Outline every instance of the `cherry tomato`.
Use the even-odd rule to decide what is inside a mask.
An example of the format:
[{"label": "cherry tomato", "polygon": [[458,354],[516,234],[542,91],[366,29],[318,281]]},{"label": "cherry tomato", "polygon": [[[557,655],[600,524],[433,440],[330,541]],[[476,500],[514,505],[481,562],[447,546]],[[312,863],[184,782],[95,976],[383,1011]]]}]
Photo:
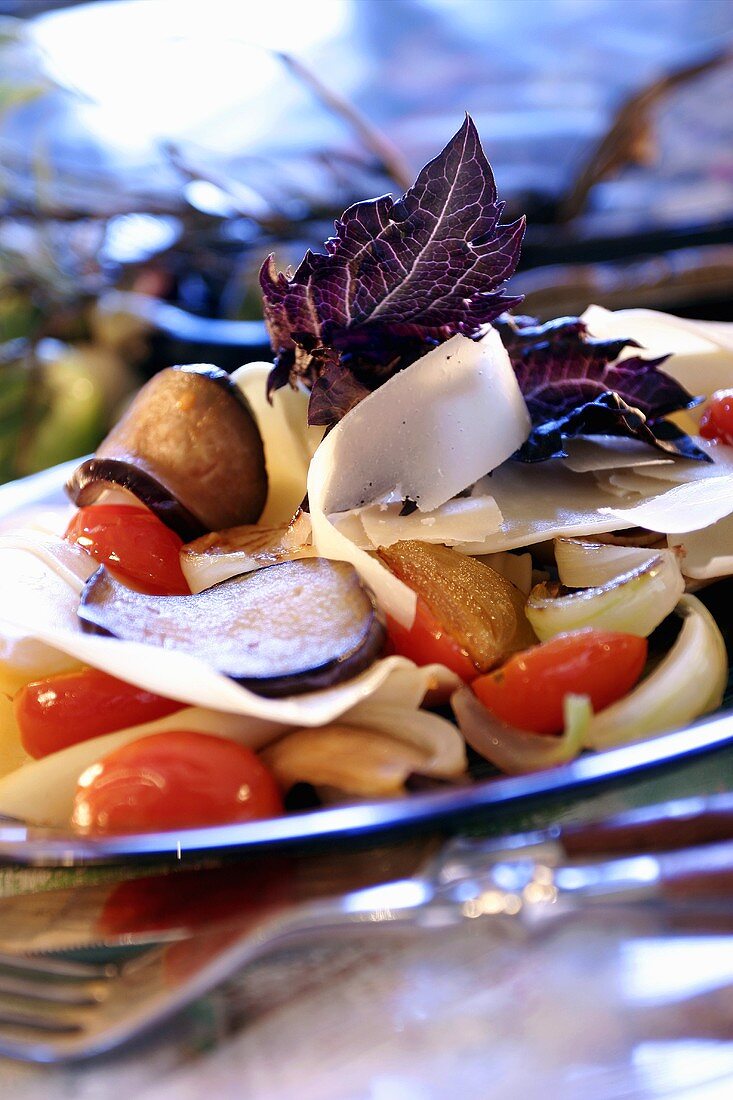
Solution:
[{"label": "cherry tomato", "polygon": [[181,709],[182,704],[154,694],[93,668],[57,675],[33,682],[20,689],[13,699],[14,712],[23,746],[29,755],[38,758],[91,738],[162,717]]},{"label": "cherry tomato", "polygon": [[407,657],[420,666],[436,663],[444,665],[466,682],[470,682],[478,676],[478,670],[466,652],[460,645],[437,621],[422,598],[417,597],[416,616],[409,630],[387,615],[387,627],[391,652]]},{"label": "cherry tomato", "polygon": [[541,734],[558,734],[564,726],[563,699],[569,693],[588,695],[595,712],[601,710],[625,695],[639,679],[644,668],[647,652],[647,640],[628,634],[588,629],[560,635],[540,645],[516,654],[498,669],[474,681],[472,687],[479,700],[496,716],[511,725]]},{"label": "cherry tomato", "polygon": [[283,813],[281,798],[273,776],[251,750],[227,739],[192,731],[181,730],[148,735],[119,748],[86,769],[79,779],[71,822],[80,833],[102,835],[142,831],[190,828],[270,817]]},{"label": "cherry tomato", "polygon": [[725,389],[714,392],[707,406],[702,413],[699,424],[700,434],[707,439],[726,444],[733,444],[733,389]]},{"label": "cherry tomato", "polygon": [[181,571],[179,556],[182,540],[150,511],[133,505],[99,504],[79,509],[68,526],[65,537],[85,549],[98,561],[108,566],[120,579],[149,594],[171,595],[188,594],[190,590]]}]

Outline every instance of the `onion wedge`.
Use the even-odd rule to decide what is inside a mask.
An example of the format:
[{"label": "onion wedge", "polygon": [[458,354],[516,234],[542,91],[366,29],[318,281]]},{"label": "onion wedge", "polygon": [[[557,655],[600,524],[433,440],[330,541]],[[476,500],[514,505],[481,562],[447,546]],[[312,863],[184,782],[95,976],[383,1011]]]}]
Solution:
[{"label": "onion wedge", "polygon": [[605,585],[619,576],[646,563],[659,554],[660,548],[640,545],[621,545],[601,541],[570,538],[557,538],[554,542],[555,557],[559,578],[562,584],[569,588],[590,588]]},{"label": "onion wedge", "polygon": [[722,701],[728,677],[728,663],[725,643],[714,619],[703,603],[693,596],[685,595],[680,600],[675,610],[683,619],[682,628],[673,646],[656,669],[625,697],[593,717],[584,735],[584,745],[597,750],[639,740],[676,729],[717,708]]},{"label": "onion wedge", "polygon": [[386,797],[404,794],[404,783],[412,773],[452,780],[466,771],[465,743],[454,725],[438,715],[403,706],[382,706],[366,703],[350,723],[341,722],[316,729],[302,729],[289,732],[262,753],[263,760],[274,773],[281,787],[286,791],[297,782],[308,782],[317,787],[326,786],[356,797]]},{"label": "onion wedge", "polygon": [[510,774],[522,774],[546,769],[575,759],[582,749],[587,729],[592,718],[592,710],[587,696],[567,694],[564,701],[565,729],[559,737],[535,734],[509,725],[496,718],[478,699],[469,686],[464,686],[452,695],[451,704],[460,729],[468,744],[481,756],[503,772]]},{"label": "onion wedge", "polygon": [[558,634],[586,627],[623,632],[643,637],[648,636],[676,606],[684,591],[684,581],[675,555],[668,551],[659,551],[642,564],[598,587],[579,590],[562,596],[557,594],[558,586],[547,582],[536,585],[530,594],[526,608],[527,617],[542,642]]}]

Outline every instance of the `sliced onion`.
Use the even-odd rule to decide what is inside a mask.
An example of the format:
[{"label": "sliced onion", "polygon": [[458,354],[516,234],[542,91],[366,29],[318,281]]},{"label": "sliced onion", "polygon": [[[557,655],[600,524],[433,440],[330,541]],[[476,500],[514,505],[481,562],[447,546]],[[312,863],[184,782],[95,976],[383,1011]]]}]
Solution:
[{"label": "sliced onion", "polygon": [[453,723],[431,712],[404,705],[385,705],[380,702],[368,701],[353,710],[349,716],[350,724],[382,732],[419,750],[423,758],[421,765],[412,771],[441,778],[452,778],[464,773],[467,767],[465,743]]},{"label": "sliced onion", "polygon": [[625,697],[593,717],[584,736],[584,745],[599,749],[635,741],[683,727],[696,718],[717,708],[722,701],[728,677],[728,662],[725,643],[714,619],[706,607],[694,596],[684,595],[675,610],[683,618],[683,625],[676,642],[656,669]]},{"label": "sliced onion", "polygon": [[360,711],[357,725],[353,713],[347,722],[317,728],[291,731],[265,750],[261,756],[286,791],[297,782],[307,782],[317,787],[327,787],[359,797],[381,797],[404,793],[404,783],[412,773],[450,779],[463,774],[466,769],[465,743],[453,724],[434,714],[403,707],[383,707],[367,704]]},{"label": "sliced onion", "polygon": [[256,525],[241,526],[207,534],[181,548],[180,558],[181,568],[192,593],[196,594],[230,578],[284,561],[313,555],[315,552],[311,544],[311,527],[309,514],[299,511],[289,524],[275,527]]},{"label": "sliced onion", "polygon": [[385,734],[339,724],[314,729],[294,730],[262,753],[262,759],[285,793],[299,782],[360,798],[397,796],[404,793],[404,784],[409,775],[418,771],[422,758],[418,750]]},{"label": "sliced onion", "polygon": [[470,687],[464,686],[452,695],[451,702],[459,727],[468,744],[480,755],[502,771],[509,774],[522,774],[546,769],[573,760],[580,752],[593,713],[587,696],[567,695],[564,701],[565,729],[560,737],[541,735],[518,729],[501,721],[482,705]]},{"label": "sliced onion", "polygon": [[542,642],[558,634],[586,627],[619,631],[643,637],[647,637],[674,608],[684,591],[684,582],[675,555],[663,550],[641,565],[598,587],[576,591],[564,596],[554,595],[553,586],[547,583],[536,585],[528,599],[526,611],[528,619]]},{"label": "sliced onion", "polygon": [[658,549],[637,545],[627,545],[609,544],[601,541],[566,538],[559,538],[554,541],[555,557],[560,581],[568,588],[587,588],[600,586],[612,581],[619,576],[648,562],[659,553]]}]

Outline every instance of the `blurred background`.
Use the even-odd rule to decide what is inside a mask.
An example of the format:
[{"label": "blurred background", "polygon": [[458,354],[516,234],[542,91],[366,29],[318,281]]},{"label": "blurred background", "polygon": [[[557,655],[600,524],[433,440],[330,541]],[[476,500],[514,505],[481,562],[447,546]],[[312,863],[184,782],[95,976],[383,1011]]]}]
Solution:
[{"label": "blurred background", "polygon": [[234,0],[98,0],[92,4],[0,0],[0,480],[5,481],[92,450],[133,389],[155,370],[176,362],[212,361],[227,368],[269,355],[255,276],[261,259],[272,250],[282,268],[331,235],[333,219],[351,202],[387,191],[399,194],[456,130],[468,109],[478,126],[510,215],[528,214],[529,229],[514,289],[527,295],[525,311],[543,318],[582,311],[591,301],[613,308],[642,305],[696,317],[733,319],[733,5],[732,0],[279,0],[275,3]]}]

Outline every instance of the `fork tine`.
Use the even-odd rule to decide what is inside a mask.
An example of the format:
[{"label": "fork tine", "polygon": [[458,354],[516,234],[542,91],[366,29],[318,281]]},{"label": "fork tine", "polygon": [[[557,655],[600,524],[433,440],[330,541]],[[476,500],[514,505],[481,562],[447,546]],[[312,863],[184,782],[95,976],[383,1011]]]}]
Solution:
[{"label": "fork tine", "polygon": [[[21,1009],[8,1011],[0,1007],[0,1025],[3,1029],[0,1039],[0,1049],[2,1053],[16,1054],[19,1052],[12,1049],[12,1039],[10,1048],[4,1041],[7,1035],[14,1033],[19,1042],[23,1042],[23,1032],[44,1032],[65,1035],[79,1034],[83,1029],[83,1023],[68,1017],[48,1015],[38,1011],[30,1011]],[[31,1039],[35,1039],[35,1034],[31,1034]],[[11,1032],[4,1032],[7,1027]]]},{"label": "fork tine", "polygon": [[113,963],[97,964],[50,957],[33,957],[0,953],[0,970],[9,970],[23,973],[30,977],[37,974],[40,980],[50,977],[81,980],[108,979],[115,977],[119,972],[119,966]]},{"label": "fork tine", "polygon": [[100,1003],[108,992],[109,986],[105,986],[98,982],[62,981],[55,979],[49,982],[43,982],[36,974],[31,978],[0,974],[0,997],[13,996],[40,1002],[78,1006],[90,1006]]}]

